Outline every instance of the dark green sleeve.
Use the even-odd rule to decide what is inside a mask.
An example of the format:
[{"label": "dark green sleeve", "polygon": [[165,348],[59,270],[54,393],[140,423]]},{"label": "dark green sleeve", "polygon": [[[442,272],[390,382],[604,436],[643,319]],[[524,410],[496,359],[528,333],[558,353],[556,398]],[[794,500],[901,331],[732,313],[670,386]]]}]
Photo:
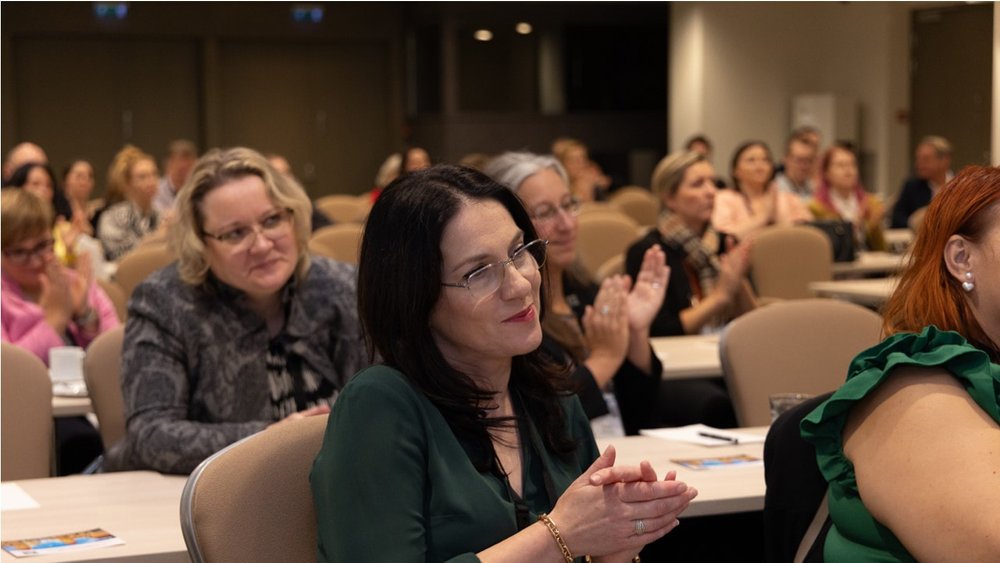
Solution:
[{"label": "dark green sleeve", "polygon": [[[396,371],[382,367],[365,370],[348,384],[334,405],[321,449],[316,459],[310,476],[318,525],[318,560],[328,562],[384,561],[405,562],[425,562],[427,525],[424,515],[424,489],[428,481],[426,456],[428,442],[426,419],[416,393]],[[452,561],[478,561],[474,554],[459,556]]]}]

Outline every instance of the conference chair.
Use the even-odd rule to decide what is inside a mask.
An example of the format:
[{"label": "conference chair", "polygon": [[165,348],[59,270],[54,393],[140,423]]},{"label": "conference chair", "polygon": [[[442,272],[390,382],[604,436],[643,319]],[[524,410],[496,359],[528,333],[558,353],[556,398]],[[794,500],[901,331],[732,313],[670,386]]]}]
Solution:
[{"label": "conference chair", "polygon": [[927,209],[927,205],[914,211],[910,216],[907,222],[908,226],[913,233],[919,232],[924,220]]},{"label": "conference chair", "polygon": [[600,213],[581,214],[578,219],[578,233],[577,246],[580,260],[584,268],[591,277],[596,280],[598,269],[609,259],[619,254],[623,254],[631,244],[641,236],[642,230],[634,220],[620,212]]},{"label": "conference chair", "polygon": [[83,364],[84,378],[93,409],[98,419],[100,433],[104,449],[108,450],[125,435],[125,424],[124,407],[120,377],[124,327],[119,326],[101,334],[93,340],[88,348]]},{"label": "conference chair", "polygon": [[580,203],[579,215],[584,215],[594,213],[622,213],[621,209],[613,203],[606,201],[586,201]]},{"label": "conference chair", "polygon": [[181,497],[181,521],[183,536],[193,563],[241,563],[247,561],[315,561],[317,546],[316,521],[308,475],[322,442],[328,415],[318,415],[276,425],[227,447],[202,462],[189,477]]},{"label": "conference chair", "polygon": [[829,281],[832,277],[833,256],[830,241],[822,231],[812,226],[794,226],[770,227],[760,232],[754,239],[750,255],[751,274],[757,295],[764,298],[799,299],[815,297],[808,287],[810,281]]},{"label": "conference chair", "polygon": [[50,477],[53,465],[54,428],[52,400],[52,386],[47,367],[33,353],[4,341],[0,346],[0,377],[3,392],[0,396],[0,431],[2,443],[0,454],[0,474],[3,480],[14,480]]},{"label": "conference chair", "polygon": [[114,307],[119,320],[124,323],[127,315],[127,298],[123,289],[115,282],[108,280],[104,280],[97,278],[96,282],[109,298]]},{"label": "conference chair", "polygon": [[815,395],[836,389],[845,380],[849,364],[857,354],[879,342],[881,337],[881,317],[869,309],[847,302],[830,299],[803,299],[775,303],[745,314],[728,324],[720,337],[720,357],[724,376],[740,426],[761,426],[770,424],[769,396],[778,393],[799,393]]},{"label": "conference chair", "polygon": [[597,270],[595,280],[599,283],[608,277],[625,273],[626,263],[626,257],[624,252],[612,257],[605,261]]},{"label": "conference chair", "polygon": [[660,211],[660,200],[649,190],[639,186],[625,186],[612,193],[609,200],[620,208],[622,212],[634,219],[639,225],[648,227],[656,224]]},{"label": "conference chair", "polygon": [[122,257],[118,264],[117,270],[114,276],[114,281],[123,289],[126,299],[130,297],[133,290],[152,273],[166,266],[176,260],[176,256],[165,243],[152,243],[138,247]]},{"label": "conference chair", "polygon": [[315,201],[316,208],[336,223],[364,223],[371,206],[369,194],[359,196],[339,194],[321,197]]},{"label": "conference chair", "polygon": [[817,464],[815,448],[801,437],[799,427],[800,421],[833,394],[826,393],[808,400],[784,413],[771,425],[766,438],[763,451],[766,488],[763,513],[765,560],[769,563],[804,562],[821,561],[826,534],[830,526],[829,513],[825,501],[828,485]]},{"label": "conference chair", "polygon": [[309,248],[311,252],[343,262],[357,264],[359,260],[360,245],[364,227],[359,223],[339,223],[319,229],[312,234],[309,241]]}]

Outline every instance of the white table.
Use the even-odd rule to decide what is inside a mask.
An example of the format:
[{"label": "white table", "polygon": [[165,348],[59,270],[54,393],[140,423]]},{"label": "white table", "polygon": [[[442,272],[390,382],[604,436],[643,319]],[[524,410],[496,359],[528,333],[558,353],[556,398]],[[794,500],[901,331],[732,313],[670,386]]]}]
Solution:
[{"label": "white table", "polygon": [[902,228],[900,229],[889,229],[885,230],[884,235],[885,241],[890,250],[903,249],[907,248],[912,242],[916,234],[911,230],[907,228]]},{"label": "white table", "polygon": [[68,554],[54,554],[27,559],[18,559],[3,551],[2,562],[29,561],[52,563],[68,561],[101,561],[190,562],[180,528],[179,510],[181,493],[186,481],[186,476],[166,476],[154,472],[140,471],[17,481],[13,481],[39,504],[38,508],[2,512],[2,540],[28,539],[101,528],[125,541],[124,545],[93,549]]},{"label": "white table", "polygon": [[809,283],[809,289],[821,297],[831,297],[845,300],[865,306],[877,307],[883,304],[893,292],[899,278],[877,278],[875,279],[839,280]]},{"label": "white table", "polygon": [[709,335],[692,335],[661,337],[650,338],[653,350],[663,365],[663,372],[662,376],[664,380],[706,377],[721,377],[723,372],[719,355],[719,333]]},{"label": "white table", "polygon": [[[698,495],[682,516],[692,517],[763,510],[765,487],[763,464],[746,465],[698,470],[688,469],[669,460],[674,459],[694,459],[739,454],[747,454],[763,460],[763,443],[708,447],[699,445],[644,436],[598,439],[598,447],[601,452],[611,443],[616,448],[616,465],[638,465],[643,459],[650,462],[660,478],[669,470],[677,471],[677,479],[698,489]],[[766,435],[768,427],[738,429],[742,432]]]},{"label": "white table", "polygon": [[832,270],[834,277],[844,277],[852,275],[877,274],[891,274],[896,273],[903,269],[908,259],[908,255],[885,252],[865,251],[857,253],[855,261],[849,262],[833,262]]}]

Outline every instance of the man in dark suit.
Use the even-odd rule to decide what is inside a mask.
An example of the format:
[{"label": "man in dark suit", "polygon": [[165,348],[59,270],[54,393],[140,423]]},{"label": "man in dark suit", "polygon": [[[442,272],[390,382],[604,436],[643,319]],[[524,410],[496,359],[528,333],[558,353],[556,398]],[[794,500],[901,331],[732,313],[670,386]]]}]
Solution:
[{"label": "man in dark suit", "polygon": [[919,209],[927,206],[934,195],[952,176],[951,168],[951,145],[945,138],[937,136],[927,136],[917,145],[915,153],[915,177],[909,179],[904,183],[892,212],[891,228],[907,228],[910,216]]}]

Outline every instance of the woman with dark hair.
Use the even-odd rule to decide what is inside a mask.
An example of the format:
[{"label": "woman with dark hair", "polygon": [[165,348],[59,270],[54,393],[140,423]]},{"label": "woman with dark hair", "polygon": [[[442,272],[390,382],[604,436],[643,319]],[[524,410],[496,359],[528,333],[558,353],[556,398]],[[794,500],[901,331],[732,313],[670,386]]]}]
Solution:
[{"label": "woman with dark hair", "polygon": [[1000,388],[1000,206],[1000,168],[968,167],[942,188],[929,205],[924,225],[915,238],[910,262],[883,310],[885,341],[858,355],[849,368],[846,383],[801,422],[802,436],[815,446],[819,468],[830,485],[827,497],[833,525],[823,543],[826,561],[898,561],[996,561],[1000,550]]},{"label": "woman with dark hair", "polygon": [[32,162],[23,165],[13,172],[5,187],[14,187],[21,188],[33,193],[53,206],[56,218],[61,217],[66,220],[71,219],[73,215],[71,206],[58,186],[55,175],[51,168],[46,164]]},{"label": "woman with dark hair", "polygon": [[89,161],[79,158],[71,161],[63,170],[63,191],[73,211],[74,222],[78,216],[86,221],[92,232],[92,226],[89,222],[95,207],[90,199],[95,185],[95,179],[93,167]]},{"label": "woman with dark hair", "polygon": [[852,145],[842,142],[836,142],[823,155],[821,166],[821,180],[813,199],[809,206],[810,211],[816,219],[846,221],[854,225],[855,239],[860,248],[871,250],[885,250],[886,246],[882,223],[885,213],[885,208],[881,200],[876,196],[867,192],[860,182],[856,154]]},{"label": "woman with dark hair", "polygon": [[579,202],[571,194],[567,173],[555,157],[522,152],[508,152],[497,157],[487,166],[486,173],[515,193],[525,206],[540,237],[549,241],[546,256],[550,293],[543,325],[543,348],[560,362],[571,360],[574,366],[572,377],[585,412],[591,419],[615,413],[614,402],[619,405],[621,420],[603,419],[608,425],[595,421],[595,433],[606,427],[610,433],[637,434],[640,428],[658,427],[660,422],[657,401],[663,367],[649,345],[650,325],[661,306],[669,273],[662,251],[658,246],[647,249],[633,277],[611,276],[599,286],[590,281],[579,262],[577,240]]},{"label": "woman with dark hair", "polygon": [[780,190],[774,182],[774,166],[770,148],[761,141],[748,141],[739,146],[734,153],[731,164],[733,190],[720,190],[716,196],[712,224],[716,230],[731,234],[741,240],[765,227],[773,225],[790,225],[809,221],[812,217],[804,204],[796,195]]},{"label": "woman with dark hair", "polygon": [[612,447],[600,457],[577,397],[566,391],[568,376],[538,350],[542,337],[540,318],[544,311],[541,268],[545,259],[545,241],[538,240],[530,218],[515,194],[472,169],[443,165],[399,178],[384,191],[370,213],[362,243],[358,285],[359,310],[370,349],[379,353],[385,363],[362,371],[347,385],[333,409],[322,448],[314,464],[311,479],[319,527],[319,561],[438,561],[573,562],[573,554],[590,554],[603,561],[629,561],[646,544],[669,532],[696,492],[672,477],[657,482],[651,466],[615,467]]}]

